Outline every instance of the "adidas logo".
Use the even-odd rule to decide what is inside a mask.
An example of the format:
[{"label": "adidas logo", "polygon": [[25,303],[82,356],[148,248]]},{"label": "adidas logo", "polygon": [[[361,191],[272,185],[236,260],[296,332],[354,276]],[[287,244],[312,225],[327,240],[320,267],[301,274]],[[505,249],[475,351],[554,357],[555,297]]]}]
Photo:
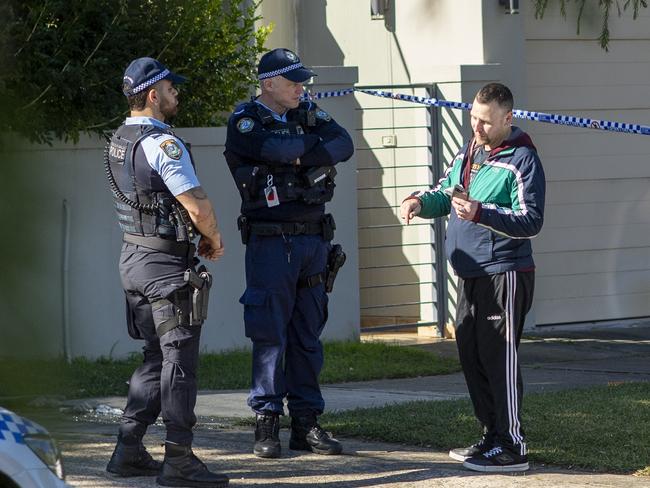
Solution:
[{"label": "adidas logo", "polygon": [[489,317],[488,315],[486,319],[489,321],[495,321],[503,319],[501,315],[490,315]]}]

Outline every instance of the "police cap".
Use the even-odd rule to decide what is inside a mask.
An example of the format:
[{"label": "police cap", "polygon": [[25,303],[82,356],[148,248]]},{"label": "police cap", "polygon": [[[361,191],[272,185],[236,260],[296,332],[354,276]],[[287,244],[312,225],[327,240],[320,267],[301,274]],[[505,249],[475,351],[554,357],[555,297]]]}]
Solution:
[{"label": "police cap", "polygon": [[172,72],[164,65],[155,59],[148,57],[143,57],[133,60],[125,71],[123,79],[123,93],[127,96],[132,96],[140,92],[161,80],[167,79],[174,83],[182,83],[186,81],[186,78]]},{"label": "police cap", "polygon": [[266,53],[262,56],[258,65],[258,78],[262,80],[280,75],[291,81],[301,83],[316,75],[312,70],[304,66],[296,54],[289,50],[284,48],[277,48]]}]

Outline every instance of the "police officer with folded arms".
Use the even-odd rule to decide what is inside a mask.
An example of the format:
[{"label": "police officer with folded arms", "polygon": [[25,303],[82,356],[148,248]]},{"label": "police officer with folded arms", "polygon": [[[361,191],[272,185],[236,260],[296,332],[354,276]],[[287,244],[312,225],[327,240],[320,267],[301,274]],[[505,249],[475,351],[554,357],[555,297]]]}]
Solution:
[{"label": "police officer with folded arms", "polygon": [[241,214],[238,223],[246,249],[246,289],[240,300],[244,307],[245,330],[253,345],[252,386],[247,403],[256,414],[255,442],[253,451],[258,457],[275,458],[281,455],[279,435],[279,416],[284,414],[285,396],[291,421],[290,449],[310,451],[321,454],[339,454],[342,450],[340,443],[321,428],[316,419],[325,410],[318,379],[323,363],[323,349],[319,338],[327,320],[328,298],[326,292],[345,257],[339,246],[331,246],[335,226],[332,216],[325,213],[325,203],[332,199],[334,187],[335,165],[350,158],[353,152],[353,143],[348,133],[313,102],[301,102],[304,83],[316,74],[301,64],[297,55],[288,49],[278,48],[263,55],[258,66],[261,96],[236,108],[228,123],[225,157],[242,199]]},{"label": "police officer with folded arms", "polygon": [[[108,472],[124,477],[158,475],[157,483],[164,486],[224,487],[228,485],[228,477],[212,472],[192,453],[192,429],[197,420],[194,413],[197,391],[197,371],[201,326],[206,317],[211,275],[203,266],[197,270],[196,246],[192,243],[195,233],[200,235],[197,254],[209,260],[217,260],[225,253],[213,208],[198,181],[189,148],[172,130],[167,122],[177,114],[178,92],[175,85],[186,80],[153,58],[138,58],[128,66],[124,75],[123,91],[127,98],[131,113],[113,135],[104,153],[106,170],[124,240],[119,263],[119,270],[126,297],[128,331],[133,338],[144,340],[144,361],[130,378],[127,402],[119,429],[117,444],[107,467]],[[165,454],[163,463],[154,460],[144,447],[142,439],[149,425],[155,422],[161,412],[166,427]]]}]

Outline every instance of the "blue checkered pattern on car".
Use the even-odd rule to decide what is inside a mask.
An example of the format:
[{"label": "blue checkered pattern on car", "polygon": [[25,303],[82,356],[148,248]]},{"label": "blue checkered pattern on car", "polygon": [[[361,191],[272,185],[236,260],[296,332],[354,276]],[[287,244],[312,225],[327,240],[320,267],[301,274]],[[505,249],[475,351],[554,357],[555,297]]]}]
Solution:
[{"label": "blue checkered pattern on car", "polygon": [[46,430],[37,424],[14,413],[1,407],[0,408],[0,441],[7,441],[24,444],[24,434],[41,433],[46,433]]}]

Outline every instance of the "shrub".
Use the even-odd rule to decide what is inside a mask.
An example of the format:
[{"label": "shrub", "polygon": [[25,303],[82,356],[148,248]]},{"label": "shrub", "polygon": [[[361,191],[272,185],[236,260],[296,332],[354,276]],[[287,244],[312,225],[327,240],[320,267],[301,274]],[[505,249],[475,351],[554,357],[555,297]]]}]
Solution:
[{"label": "shrub", "polygon": [[188,77],[191,81],[181,86],[182,108],[174,125],[185,126],[212,126],[224,123],[224,113],[249,94],[255,79],[256,57],[262,50],[269,28],[255,29],[257,3],[243,0],[10,0],[0,5],[0,95],[5,103],[5,117],[0,120],[0,132],[13,131],[39,142],[50,141],[53,137],[76,140],[81,132],[99,132],[116,127],[127,113],[127,107],[121,88],[123,71],[132,59],[143,56],[155,57],[175,71]]}]

